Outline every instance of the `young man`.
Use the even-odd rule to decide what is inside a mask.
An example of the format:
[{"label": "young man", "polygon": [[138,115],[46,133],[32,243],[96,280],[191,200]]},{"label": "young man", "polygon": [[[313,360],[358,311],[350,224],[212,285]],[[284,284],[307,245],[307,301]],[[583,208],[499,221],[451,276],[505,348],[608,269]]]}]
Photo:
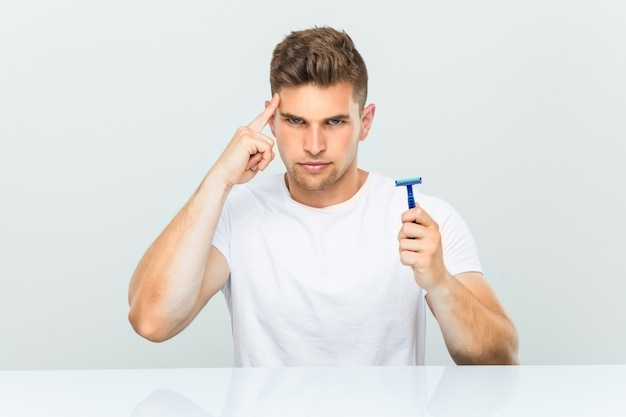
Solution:
[{"label": "young man", "polygon": [[[152,341],[165,341],[183,330],[219,290],[225,295],[232,319],[236,366],[411,365],[424,363],[425,300],[438,321],[451,357],[459,364],[517,364],[517,332],[483,275],[472,236],[460,216],[443,200],[417,193],[417,207],[407,211],[406,189],[396,187],[393,180],[358,168],[357,153],[359,142],[366,139],[374,118],[375,105],[366,103],[368,77],[365,65],[348,34],[330,28],[317,28],[291,33],[274,50],[269,77],[273,96],[257,119],[238,130],[195,193],[145,253],[135,272],[129,287],[130,321],[139,334]],[[287,172],[264,176],[251,184],[247,182],[274,160],[273,139],[261,133],[269,125]]]}]

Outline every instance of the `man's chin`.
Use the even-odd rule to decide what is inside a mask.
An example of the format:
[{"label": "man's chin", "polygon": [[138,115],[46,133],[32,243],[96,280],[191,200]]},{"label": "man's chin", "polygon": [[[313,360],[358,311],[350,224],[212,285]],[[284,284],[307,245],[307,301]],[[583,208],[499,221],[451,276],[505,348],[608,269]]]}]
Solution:
[{"label": "man's chin", "polygon": [[296,175],[291,175],[291,176],[298,186],[303,189],[310,192],[314,192],[323,191],[333,185],[336,181],[334,173],[322,174],[302,174],[296,173]]}]

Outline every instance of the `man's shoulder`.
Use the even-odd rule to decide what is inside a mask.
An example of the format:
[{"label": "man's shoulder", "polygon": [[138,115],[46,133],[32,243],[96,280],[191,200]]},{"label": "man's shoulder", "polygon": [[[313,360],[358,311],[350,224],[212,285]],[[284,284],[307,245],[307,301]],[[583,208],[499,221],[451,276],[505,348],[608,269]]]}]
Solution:
[{"label": "man's shoulder", "polygon": [[232,190],[230,196],[245,196],[259,198],[282,194],[283,182],[282,184],[284,174],[280,173],[269,173],[267,174],[258,176],[246,183],[235,186]]},{"label": "man's shoulder", "polygon": [[258,211],[277,204],[284,200],[284,195],[283,174],[277,173],[268,173],[268,174],[255,177],[254,179],[246,183],[237,185],[232,189],[227,198],[224,207],[223,212],[228,212],[230,216],[236,218],[241,217],[245,217],[254,210]]}]

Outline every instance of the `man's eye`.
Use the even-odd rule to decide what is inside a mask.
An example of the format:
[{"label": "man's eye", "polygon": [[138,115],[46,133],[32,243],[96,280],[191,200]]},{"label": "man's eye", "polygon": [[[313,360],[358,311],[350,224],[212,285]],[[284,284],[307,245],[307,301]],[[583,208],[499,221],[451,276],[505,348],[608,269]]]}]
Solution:
[{"label": "man's eye", "polygon": [[287,118],[287,121],[291,124],[302,124],[303,122],[303,120],[302,119],[292,118]]},{"label": "man's eye", "polygon": [[343,121],[339,119],[330,119],[328,122],[328,124],[335,126],[337,126],[343,123]]}]

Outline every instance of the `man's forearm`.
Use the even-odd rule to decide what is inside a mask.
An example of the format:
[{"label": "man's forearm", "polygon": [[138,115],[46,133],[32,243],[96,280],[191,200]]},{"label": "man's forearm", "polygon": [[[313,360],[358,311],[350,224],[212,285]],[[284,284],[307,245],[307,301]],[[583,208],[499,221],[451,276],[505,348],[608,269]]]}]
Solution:
[{"label": "man's forearm", "polygon": [[518,339],[516,330],[510,319],[502,312],[487,306],[483,303],[461,282],[457,278],[449,276],[446,284],[428,293],[427,301],[441,328],[446,345],[455,363],[460,364],[518,364],[517,352],[518,348]]}]

